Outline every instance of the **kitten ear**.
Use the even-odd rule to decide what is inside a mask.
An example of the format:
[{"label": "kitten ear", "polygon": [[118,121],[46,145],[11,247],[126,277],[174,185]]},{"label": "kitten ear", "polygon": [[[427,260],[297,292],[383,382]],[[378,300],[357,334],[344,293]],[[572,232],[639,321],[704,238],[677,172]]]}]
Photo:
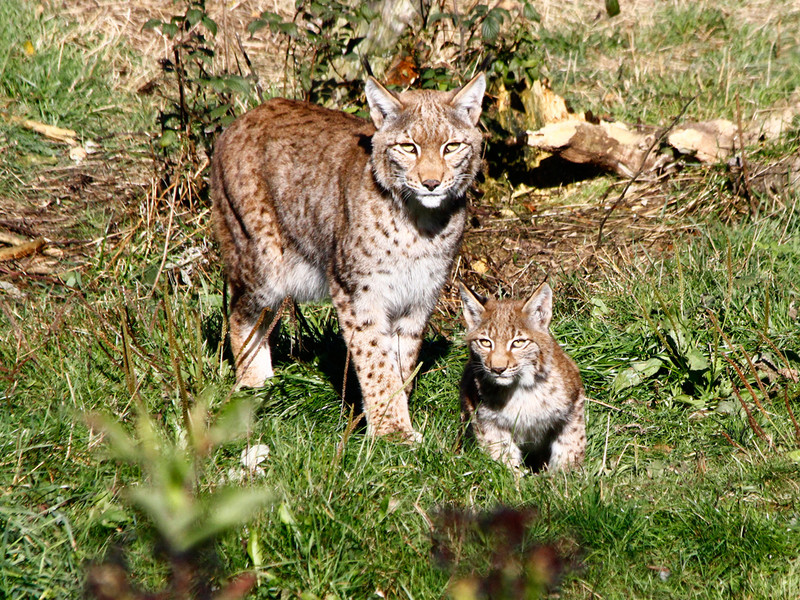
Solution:
[{"label": "kitten ear", "polygon": [[552,317],[552,291],[549,285],[544,281],[532,294],[523,307],[523,311],[527,317],[530,325],[533,329],[547,330],[550,324]]},{"label": "kitten ear", "polygon": [[365,91],[370,110],[370,116],[376,128],[380,129],[385,121],[396,115],[404,107],[399,99],[390,91],[383,86],[374,77],[369,77],[366,83]]},{"label": "kitten ear", "polygon": [[465,285],[461,282],[459,282],[460,293],[461,297],[464,317],[467,327],[471,330],[477,328],[480,324],[483,314],[485,310],[484,305],[488,299],[473,292]]},{"label": "kitten ear", "polygon": [[465,112],[472,125],[477,125],[482,109],[482,103],[486,87],[485,76],[481,71],[469,82],[460,89],[451,100],[451,104],[457,109]]}]

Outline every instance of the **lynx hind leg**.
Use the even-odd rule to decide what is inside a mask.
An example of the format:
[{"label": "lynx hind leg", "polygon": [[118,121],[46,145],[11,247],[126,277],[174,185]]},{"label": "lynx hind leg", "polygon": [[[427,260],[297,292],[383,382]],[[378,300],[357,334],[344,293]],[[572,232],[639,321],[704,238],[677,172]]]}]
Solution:
[{"label": "lynx hind leg", "polygon": [[567,423],[561,433],[553,442],[551,448],[551,455],[548,466],[552,470],[567,470],[580,466],[583,462],[585,454],[586,440],[584,409],[585,397],[582,395],[579,402],[576,406],[572,417]]},{"label": "lynx hind leg", "polygon": [[234,299],[230,317],[230,335],[231,347],[235,361],[237,387],[260,387],[274,374],[268,337],[268,331],[274,316],[274,311],[265,308],[260,312],[248,310],[248,303],[246,297],[240,296]]}]

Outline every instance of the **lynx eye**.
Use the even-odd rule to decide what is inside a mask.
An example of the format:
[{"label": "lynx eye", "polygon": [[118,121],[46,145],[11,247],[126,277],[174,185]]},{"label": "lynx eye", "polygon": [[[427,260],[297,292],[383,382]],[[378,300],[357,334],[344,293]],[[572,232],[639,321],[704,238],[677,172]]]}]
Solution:
[{"label": "lynx eye", "polygon": [[397,145],[403,152],[410,154],[416,154],[417,148],[415,144],[411,143],[402,143]]},{"label": "lynx eye", "polygon": [[529,340],[523,339],[516,339],[511,342],[511,348],[514,349],[518,349],[523,348],[529,344]]},{"label": "lynx eye", "polygon": [[451,142],[444,145],[444,153],[449,154],[453,153],[460,149],[463,144],[459,142]]},{"label": "lynx eye", "polygon": [[483,338],[484,339],[478,339],[477,341],[480,346],[484,348],[491,348],[493,344],[491,340]]}]

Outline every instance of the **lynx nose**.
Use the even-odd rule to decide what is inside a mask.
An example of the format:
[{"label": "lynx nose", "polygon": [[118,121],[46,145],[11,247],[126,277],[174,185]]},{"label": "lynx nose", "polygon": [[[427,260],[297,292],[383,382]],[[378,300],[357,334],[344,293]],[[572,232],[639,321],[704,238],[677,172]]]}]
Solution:
[{"label": "lynx nose", "polygon": [[422,185],[430,191],[432,191],[442,183],[438,180],[434,179],[427,179],[423,181],[422,180]]},{"label": "lynx nose", "polygon": [[503,373],[508,368],[504,365],[492,365],[490,368],[493,373],[499,375]]}]

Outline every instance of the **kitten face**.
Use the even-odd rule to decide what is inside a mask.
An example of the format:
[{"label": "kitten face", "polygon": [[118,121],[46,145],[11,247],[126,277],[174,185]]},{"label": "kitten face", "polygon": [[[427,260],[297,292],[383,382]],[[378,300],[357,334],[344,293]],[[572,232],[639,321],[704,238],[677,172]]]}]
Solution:
[{"label": "kitten face", "polygon": [[396,96],[373,80],[369,81],[366,90],[372,117],[377,129],[372,139],[372,160],[376,178],[382,186],[407,202],[416,202],[428,209],[437,209],[446,205],[449,199],[461,197],[476,174],[480,163],[481,135],[477,127],[485,85],[483,76],[479,75],[460,90],[445,93],[428,90],[409,91]]},{"label": "kitten face", "polygon": [[552,292],[545,282],[527,301],[499,301],[481,298],[462,286],[461,292],[468,329],[465,339],[469,345],[473,365],[487,381],[500,386],[508,386],[512,384],[533,385],[537,375],[546,375],[550,365],[553,342],[548,329],[552,313]]},{"label": "kitten face", "polygon": [[476,358],[485,378],[498,386],[507,386],[513,383],[532,383],[535,376],[541,369],[541,349],[531,333],[523,330],[514,331],[512,335],[499,334],[488,324],[468,334],[467,338],[472,356]]}]

